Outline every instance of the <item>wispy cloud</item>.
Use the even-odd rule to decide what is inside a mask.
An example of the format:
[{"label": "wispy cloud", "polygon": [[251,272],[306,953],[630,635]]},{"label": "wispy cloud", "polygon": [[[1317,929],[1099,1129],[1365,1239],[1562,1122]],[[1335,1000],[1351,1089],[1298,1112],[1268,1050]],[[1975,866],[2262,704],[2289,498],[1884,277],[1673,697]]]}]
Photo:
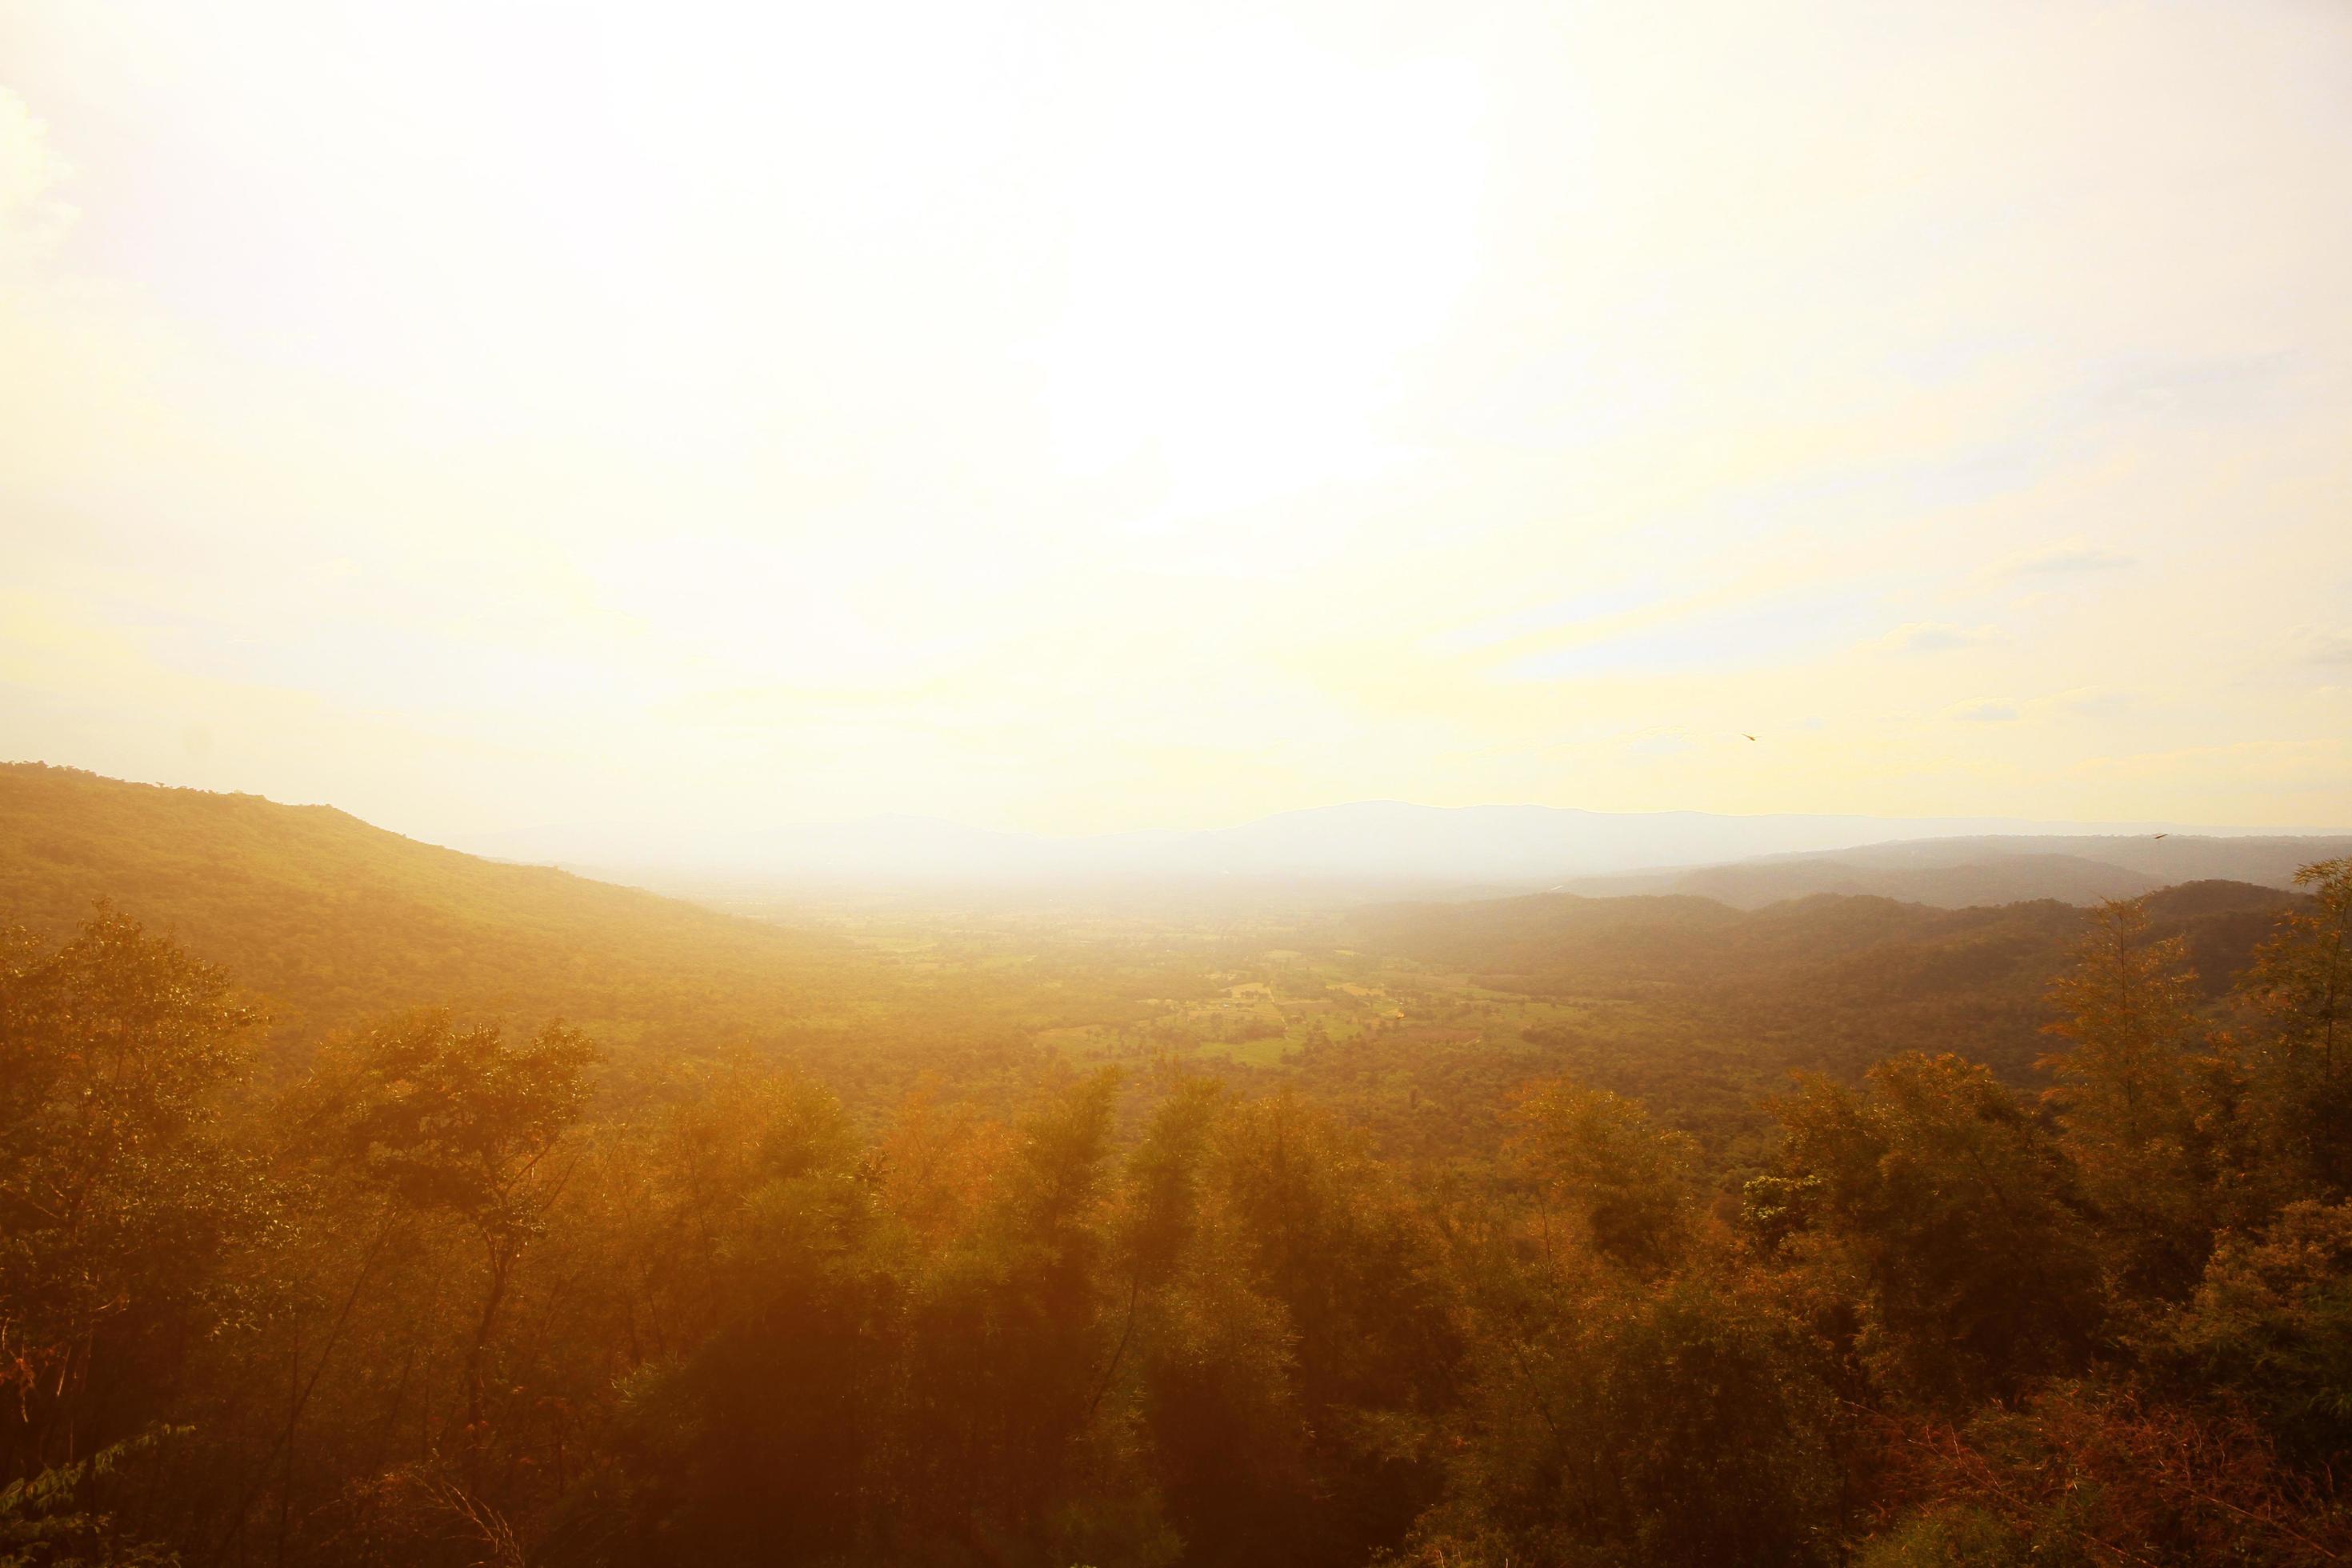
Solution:
[{"label": "wispy cloud", "polygon": [[1715,603],[1686,604],[1520,657],[1497,669],[1502,679],[1527,681],[1559,680],[1603,675],[1703,668],[1750,667],[1786,662],[1824,652],[1853,638],[1870,606],[1853,594],[1815,592],[1775,593],[1742,600],[1721,595]]},{"label": "wispy cloud", "polygon": [[2318,634],[2302,658],[2302,663],[2322,666],[2352,666],[2352,633]]},{"label": "wispy cloud", "polygon": [[1990,626],[1966,627],[1942,623],[1910,623],[1895,629],[1879,641],[1877,646],[1887,651],[1912,654],[1926,654],[1988,645],[1998,639]]},{"label": "wispy cloud", "polygon": [[2037,712],[2086,718],[2107,717],[2124,712],[2132,706],[2132,696],[2125,691],[2107,688],[2085,687],[2057,693],[2034,704]]},{"label": "wispy cloud", "polygon": [[2127,418],[2206,424],[2226,419],[2252,417],[2273,412],[2294,394],[2296,376],[2305,368],[2299,355],[2274,351],[2249,353],[2194,356],[2135,356],[2107,368],[2086,400],[2096,413]]},{"label": "wispy cloud", "polygon": [[1626,755],[1641,757],[1670,757],[1694,750],[1694,742],[1685,734],[1677,731],[1650,735],[1629,742],[1623,749]]},{"label": "wispy cloud", "polygon": [[2008,702],[1988,699],[1977,699],[1957,704],[1948,710],[1948,715],[1956,721],[1974,722],[2003,722],[2019,719],[2018,710]]},{"label": "wispy cloud", "polygon": [[2121,570],[2137,564],[2134,557],[2114,550],[2076,542],[2065,543],[2016,559],[2002,568],[2002,574],[2011,577],[2062,575]]}]

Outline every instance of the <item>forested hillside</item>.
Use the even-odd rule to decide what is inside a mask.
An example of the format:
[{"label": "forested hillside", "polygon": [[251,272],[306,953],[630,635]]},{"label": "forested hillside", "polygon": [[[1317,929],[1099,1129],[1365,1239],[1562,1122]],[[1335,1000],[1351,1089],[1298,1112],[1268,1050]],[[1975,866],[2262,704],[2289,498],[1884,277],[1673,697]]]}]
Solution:
[{"label": "forested hillside", "polygon": [[233,972],[289,1033],[308,1036],[421,1000],[534,1023],[560,1014],[616,1040],[770,1029],[784,1019],[836,1018],[845,1005],[845,946],[836,939],[724,916],[691,905],[547,868],[497,863],[405,838],[326,806],[289,806],[252,796],[135,784],[42,764],[0,764],[0,920],[55,937],[79,927],[100,897]]},{"label": "forested hillside", "polygon": [[[1829,903],[1755,925],[1718,907],[1666,900],[1622,929],[1573,902],[1379,918],[1436,957],[1444,919],[1488,921],[1515,973],[1584,929],[1630,986],[1685,982],[1711,951],[1736,978],[1817,948],[1818,976],[1896,996],[2043,963],[2047,1058],[2027,1089],[1921,1035],[1856,1076],[1806,1078],[1758,1108],[1770,1135],[1735,1163],[1625,1095],[1551,1071],[1488,1095],[1449,1160],[1395,1159],[1315,1065],[1349,1055],[1333,1010],[1294,1072],[1210,1077],[1221,1058],[1162,1048],[1084,1072],[1043,1051],[1026,1091],[1000,1112],[940,1071],[864,1126],[826,1080],[770,1057],[620,1058],[592,1035],[401,1011],[326,1041],[281,1083],[250,1071],[259,1026],[229,977],[118,913],[58,941],[16,932],[0,957],[0,1563],[639,1567],[677,1564],[1391,1568],[1528,1564],[2330,1564],[2352,1552],[2352,860],[2313,867],[2303,900],[2263,912],[2226,887],[2080,916],[2056,956],[2029,962],[2045,910],[1948,921],[1866,903]],[[1448,1043],[1383,989],[1339,981],[1381,1023],[1355,1049],[1418,1037],[1435,1070]],[[2249,915],[2264,931],[2243,974],[2221,993],[2190,971],[2190,931],[2235,943]],[[1242,977],[1197,1003],[1207,1017],[1282,1007],[1280,985]],[[1461,1005],[1501,1004],[1451,973],[1410,970]],[[1374,1057],[1412,1095],[1410,1056]]]},{"label": "forested hillside", "polygon": [[[1476,987],[1546,999],[1598,998],[1618,1003],[1614,1017],[1641,1016],[1646,1026],[1622,1041],[1596,1016],[1564,1020],[1530,1033],[1531,1043],[1560,1051],[1561,1066],[1651,1100],[1685,1124],[1700,1106],[1748,1105],[1799,1069],[1856,1074],[1880,1058],[1926,1043],[1985,1062],[2011,1082],[2024,1082],[2046,1046],[2047,987],[2084,926],[2084,911],[2052,900],[1950,911],[1876,898],[1815,895],[1747,912],[1694,895],[1593,899],[1548,894],[1471,904],[1394,906],[1359,912],[1340,929],[1344,942],[1441,970],[1461,970]],[[2186,942],[2208,995],[2226,991],[2279,912],[2299,902],[2295,895],[2246,884],[2202,882],[2152,894],[2144,904],[2155,931]]]},{"label": "forested hillside", "polygon": [[[422,1002],[528,1028],[558,1017],[590,1030],[627,1073],[747,1047],[815,1070],[866,1125],[927,1077],[974,1100],[1008,1106],[1055,1063],[1134,1066],[1166,1056],[1244,1089],[1287,1085],[1357,1121],[1388,1157],[1440,1162],[1489,1157],[1501,1140],[1490,1107],[1522,1083],[1565,1070],[1644,1101],[1716,1151],[1761,1157],[1762,1100],[1799,1069],[1856,1075],[1878,1058],[1930,1040],[2023,1084],[2045,1043],[2043,991],[2084,915],[2055,901],[1957,910],[1826,894],[1745,912],[1700,897],[1537,897],[1191,922],[924,914],[894,926],[744,919],[550,869],[483,860],[399,837],[331,809],[124,783],[62,768],[0,766],[0,919],[52,938],[77,929],[100,898],[230,973],[271,1017],[269,1056],[291,1072],[328,1034]],[[2201,883],[2153,895],[2152,919],[2187,938],[2208,991],[2224,991],[2290,894],[2241,884]]]}]

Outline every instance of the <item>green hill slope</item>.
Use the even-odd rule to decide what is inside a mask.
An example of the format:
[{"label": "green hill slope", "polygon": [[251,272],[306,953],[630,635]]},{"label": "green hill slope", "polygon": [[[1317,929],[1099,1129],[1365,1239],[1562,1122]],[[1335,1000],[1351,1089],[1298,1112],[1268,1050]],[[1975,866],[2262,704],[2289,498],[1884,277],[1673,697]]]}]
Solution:
[{"label": "green hill slope", "polygon": [[[1822,893],[1745,911],[1690,894],[1596,899],[1557,893],[1479,903],[1394,905],[1360,911],[1346,923],[1341,938],[1355,949],[1468,975],[1476,985],[1538,997],[1607,1005],[1587,1017],[1641,1021],[1642,1028],[1572,1021],[1530,1037],[1564,1050],[1579,1071],[1666,1104],[1689,1101],[1694,1081],[1720,1079],[1722,1103],[1739,1103],[1795,1068],[1853,1074],[1871,1062],[1907,1049],[1952,1050],[1989,1063],[2014,1081],[2032,1081],[2033,1060],[2049,1048],[2047,987],[2086,923],[2084,910],[2052,900],[1949,910],[1873,897]],[[2207,880],[2154,893],[2148,900],[2154,934],[2185,936],[2205,994],[2218,997],[2296,896],[2242,883]]]},{"label": "green hill slope", "polygon": [[330,807],[282,805],[258,797],[136,784],[43,764],[0,764],[0,920],[56,938],[82,922],[100,897],[219,965],[268,1003],[286,1038],[425,1003],[529,1022],[561,1014],[615,1043],[778,1033],[838,1019],[848,1004],[853,957],[844,943],[545,868],[488,861],[388,833]]}]

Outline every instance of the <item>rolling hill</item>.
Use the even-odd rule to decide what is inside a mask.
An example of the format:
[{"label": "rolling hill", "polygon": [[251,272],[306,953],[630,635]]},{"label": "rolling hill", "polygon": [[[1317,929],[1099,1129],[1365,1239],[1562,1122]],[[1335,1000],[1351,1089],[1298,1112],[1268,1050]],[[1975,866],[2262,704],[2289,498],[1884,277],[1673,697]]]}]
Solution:
[{"label": "rolling hill", "polygon": [[1969,836],[1873,844],[1824,852],[1766,856],[1720,864],[1567,880],[1560,889],[1592,897],[1667,894],[1696,894],[1747,910],[1819,894],[1864,895],[1950,909],[2049,899],[2080,906],[2192,881],[2232,881],[2286,890],[2300,866],[2352,853],[2352,836],[2232,836],[2144,834]]},{"label": "rolling hill", "polygon": [[[609,1046],[690,1053],[743,1041],[800,1052],[860,1107],[886,1105],[928,1073],[965,1091],[1040,1068],[1040,1037],[1063,1026],[1128,1024],[1156,1016],[1169,996],[1211,993],[1273,950],[1310,945],[1372,956],[1423,976],[1411,1025],[1302,1057],[1286,1068],[1307,1092],[1350,1100],[1370,1078],[1416,1081],[1467,1065],[1463,1114],[1492,1122],[1496,1084],[1549,1062],[1673,1106],[1743,1104],[1797,1068],[1848,1072],[1900,1049],[1957,1049],[2023,1080],[2043,1045],[2044,988],[2083,921],[2081,910],[2052,897],[1950,910],[1844,888],[1742,909],[1739,888],[1599,898],[1556,892],[1471,902],[1390,904],[1234,925],[1017,922],[965,926],[937,913],[889,942],[767,923],[553,869],[491,861],[411,840],[330,808],[124,783],[62,767],[0,765],[0,922],[62,937],[105,899],[226,970],[269,1007],[284,1051],[329,1030],[425,1004],[527,1024],[557,1015],[587,1026]],[[1769,876],[1818,879],[1833,863],[1957,896],[2048,884],[2057,862],[2095,892],[2137,891],[2144,866],[2092,860],[2070,842],[2052,855],[1912,844],[1766,864]],[[2158,929],[2186,934],[2210,994],[2222,989],[2294,895],[2248,881],[2203,879],[2152,894]],[[1527,1037],[1536,1054],[1475,1066],[1491,1022],[1452,1013],[1481,991],[1548,1000],[1552,1020]],[[2179,863],[2247,865],[2279,879],[2310,841],[2190,841]]]},{"label": "rolling hill", "polygon": [[0,764],[0,920],[55,939],[79,925],[100,897],[221,966],[268,1005],[281,1037],[306,1035],[422,1003],[530,1021],[561,1014],[612,1042],[764,1033],[839,1016],[849,1003],[850,952],[839,940],[719,914],[700,907],[542,868],[501,864],[407,839],[325,806],[290,806],[251,796],[129,784],[58,766]]},{"label": "rolling hill", "polygon": [[[1557,1049],[1575,1071],[1664,1103],[1691,1102],[1696,1084],[1715,1084],[1714,1100],[1736,1104],[1799,1069],[1851,1073],[1905,1050],[1953,1051],[1988,1063],[2015,1082],[2032,1081],[2033,1061],[2048,1048],[2046,988],[2084,928],[2084,911],[2053,899],[1950,910],[1870,896],[1822,893],[1747,910],[1691,894],[1600,898],[1551,893],[1471,903],[1393,905],[1354,911],[1334,935],[1355,950],[1468,976],[1475,987],[1614,1007],[1644,1020],[1643,1034],[1629,1040],[1590,1023],[1566,1023],[1536,1042]],[[2252,884],[2207,880],[2159,890],[2147,900],[2155,934],[2185,936],[2206,996],[2220,997],[2294,896]]]}]

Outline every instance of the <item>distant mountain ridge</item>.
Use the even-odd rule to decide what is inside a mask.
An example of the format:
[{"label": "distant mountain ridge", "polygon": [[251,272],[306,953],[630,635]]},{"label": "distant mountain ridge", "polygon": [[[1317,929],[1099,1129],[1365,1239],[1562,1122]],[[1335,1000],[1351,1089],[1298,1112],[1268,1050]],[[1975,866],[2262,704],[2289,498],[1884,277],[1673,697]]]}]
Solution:
[{"label": "distant mountain ridge", "polygon": [[[929,819],[880,817],[828,827],[791,828],[729,840],[652,845],[629,860],[555,859],[592,873],[656,886],[719,878],[758,886],[1044,889],[1130,884],[1196,889],[1229,884],[1386,896],[1425,893],[1464,896],[1542,889],[1573,879],[1675,874],[1769,856],[1797,856],[1930,839],[1987,845],[2028,840],[2042,853],[2117,863],[2080,847],[2161,833],[2202,843],[2233,843],[2242,830],[2145,824],[2095,825],[1979,818],[1903,819],[1849,816],[1727,816],[1693,812],[1617,814],[1531,805],[1425,806],[1395,802],[1362,802],[1290,812],[1219,829],[1145,831],[1062,837],[970,828]],[[2053,896],[2079,901],[2126,888],[2127,878],[2079,870],[2071,881],[2051,866],[2042,878],[1979,878],[1992,899]],[[2187,875],[2143,884],[2202,876],[2252,879],[2228,854],[2195,860],[2180,855]],[[518,834],[472,846],[484,854],[525,855],[532,839]],[[1963,876],[1946,895],[1920,900],[1941,902],[1968,889]],[[1852,890],[1881,890],[1859,869]],[[1625,891],[1661,890],[1659,883],[1628,881]]]},{"label": "distant mountain ridge", "polygon": [[[614,908],[625,884],[728,905],[727,886],[782,894],[1121,891],[1130,898],[1291,896],[1333,904],[1404,898],[1476,898],[1554,889],[1596,895],[1688,892],[1746,910],[1820,892],[1872,895],[1948,909],[2049,898],[2079,905],[2185,881],[2217,879],[2284,889],[2298,865],[2352,852],[2352,836],[2287,836],[2243,830],[1990,820],[1782,815],[1739,817],[1693,812],[1617,814],[1531,805],[1433,806],[1368,801],[1286,813],[1220,829],[1146,831],[1066,837],[982,830],[928,819],[878,817],[833,827],[782,829],[733,843],[673,841],[615,862],[533,860],[527,834],[444,849],[371,826],[330,807],[285,805],[254,797],[137,784],[37,763],[0,764],[0,826],[16,837],[0,847],[0,917],[11,904],[53,921],[59,898],[92,885],[85,871],[111,863],[113,878],[180,875],[175,895],[205,909],[253,878],[283,879],[295,903],[318,896],[324,877],[342,898],[392,878],[408,897],[432,886],[481,914],[480,900],[533,912],[525,924],[548,925],[543,904],[567,871],[580,907]],[[58,833],[102,795],[114,832],[69,840]],[[226,841],[198,846],[217,832],[262,855],[260,868],[222,862]],[[207,854],[227,872],[208,881],[185,876]]]},{"label": "distant mountain ridge", "polygon": [[1559,890],[1597,897],[1677,893],[1706,897],[1744,910],[1822,893],[1876,896],[1947,909],[2051,899],[2083,906],[2104,899],[2136,897],[2182,883],[2229,881],[2285,890],[2302,865],[2352,854],[2352,837],[2164,835],[1981,836],[1867,845],[1826,852],[1762,857],[1730,863],[1568,880]]}]

